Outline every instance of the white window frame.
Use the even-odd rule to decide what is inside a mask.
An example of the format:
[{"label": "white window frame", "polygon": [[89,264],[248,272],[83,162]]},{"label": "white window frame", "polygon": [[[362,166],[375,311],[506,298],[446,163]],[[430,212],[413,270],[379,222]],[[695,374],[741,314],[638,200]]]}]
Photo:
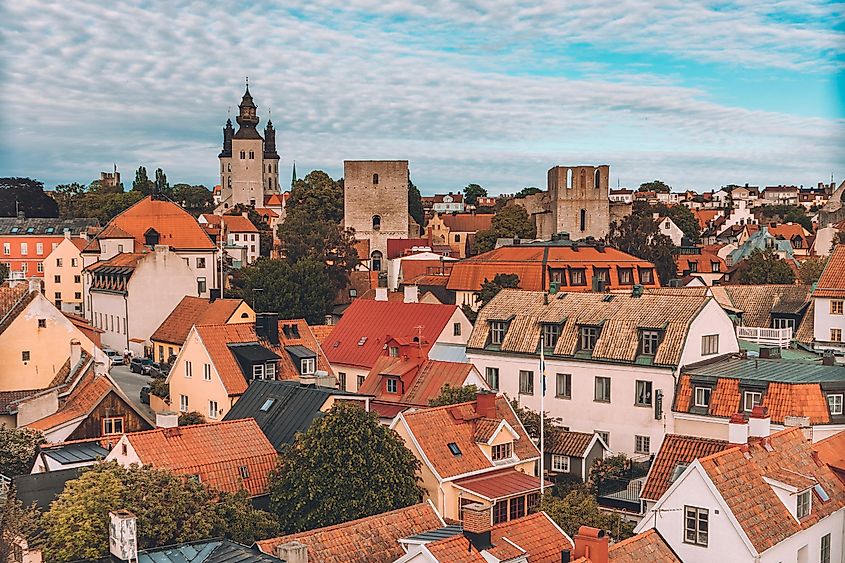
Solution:
[{"label": "white window frame", "polygon": [[568,473],[570,470],[570,456],[556,454],[552,454],[551,459],[551,467],[553,472],[562,473]]},{"label": "white window frame", "polygon": [[843,403],[845,403],[845,394],[841,393],[827,393],[827,401],[829,409],[830,415],[832,416],[843,415]]},{"label": "white window frame", "polygon": [[252,371],[253,379],[264,379],[265,373],[265,368],[264,364],[254,364]]},{"label": "white window frame", "polygon": [[316,358],[310,357],[312,358],[302,358],[300,362],[301,373],[304,375],[312,375],[316,373]]},{"label": "white window frame", "polygon": [[635,435],[635,441],[634,452],[637,454],[647,455],[651,453],[650,448],[650,436],[639,435]]},{"label": "white window frame", "polygon": [[[692,545],[707,547],[709,538],[709,509],[685,505],[683,515],[683,525],[684,531],[683,542]],[[689,526],[690,520],[693,520],[693,526]],[[703,522],[706,526],[701,526]],[[692,533],[692,539],[689,538]]]},{"label": "white window frame", "polygon": [[[743,391],[743,412],[751,412],[754,406],[762,405],[762,392],[756,391]],[[751,399],[751,403],[749,407],[749,397]],[[757,400],[755,402],[755,396]]]},{"label": "white window frame", "polygon": [[187,395],[180,395],[180,412],[188,412],[189,404],[189,399]]},{"label": "white window frame", "polygon": [[491,321],[490,336],[491,344],[497,345],[501,345],[504,339],[506,332],[506,323],[502,321]]},{"label": "white window frame", "polygon": [[494,445],[491,448],[491,458],[493,462],[504,461],[511,459],[513,455],[513,442],[507,442],[502,444]]},{"label": "white window frame", "polygon": [[204,381],[211,381],[212,378],[211,373],[211,365],[208,363],[204,363],[203,368]]},{"label": "white window frame", "polygon": [[796,495],[796,517],[800,520],[810,515],[812,508],[812,490],[809,489]]},{"label": "white window frame", "polygon": [[[709,408],[710,404],[710,398],[712,394],[712,390],[708,387],[698,386],[694,388],[694,406],[696,407]],[[702,391],[701,397],[703,398],[705,391],[707,394],[706,400],[699,400],[699,391]]]},{"label": "white window frame", "polygon": [[191,361],[189,361],[185,360],[185,378],[191,378],[192,376],[192,366]]},{"label": "white window frame", "polygon": [[276,364],[273,362],[269,362],[265,364],[264,375],[265,379],[270,380],[276,380]]},{"label": "white window frame", "polygon": [[643,330],[641,333],[641,354],[651,356],[656,355],[660,342],[660,332],[655,330]]},{"label": "white window frame", "polygon": [[208,405],[208,414],[209,418],[213,419],[217,419],[219,414],[219,410],[217,402],[213,400],[209,400]]}]

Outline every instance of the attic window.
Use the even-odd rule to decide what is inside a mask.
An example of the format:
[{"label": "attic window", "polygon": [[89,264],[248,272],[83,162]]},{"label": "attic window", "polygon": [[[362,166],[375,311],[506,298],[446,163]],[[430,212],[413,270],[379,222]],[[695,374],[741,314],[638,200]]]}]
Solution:
[{"label": "attic window", "polygon": [[490,334],[490,338],[491,344],[497,345],[501,345],[503,341],[506,331],[506,323],[502,321],[492,321],[491,324]]},{"label": "attic window", "polygon": [[263,404],[260,409],[260,411],[265,412],[269,411],[269,410],[275,402],[275,398],[268,398]]},{"label": "attic window", "polygon": [[690,463],[682,462],[677,464],[673,470],[672,474],[671,474],[669,482],[674,483],[681,475],[686,470]]},{"label": "attic window", "polygon": [[816,494],[822,502],[826,502],[830,500],[830,497],[821,485],[821,484],[816,483],[813,488]]},{"label": "attic window", "polygon": [[463,454],[462,453],[459,447],[456,443],[452,442],[448,443],[448,447],[453,456],[460,456]]},{"label": "attic window", "polygon": [[806,517],[810,514],[811,506],[811,491],[807,490],[797,495],[796,515],[799,520]]},{"label": "attic window", "polygon": [[366,336],[362,336],[359,340],[357,344],[359,346],[363,346],[365,343],[367,339],[367,337]]},{"label": "attic window", "polygon": [[249,470],[247,466],[240,466],[239,469],[240,474],[241,478],[245,479],[249,478]]}]

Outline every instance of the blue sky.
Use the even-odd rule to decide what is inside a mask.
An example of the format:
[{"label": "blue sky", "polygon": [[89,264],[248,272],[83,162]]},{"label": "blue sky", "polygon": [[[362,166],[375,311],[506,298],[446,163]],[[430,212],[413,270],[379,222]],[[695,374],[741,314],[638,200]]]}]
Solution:
[{"label": "blue sky", "polygon": [[235,112],[247,74],[263,125],[271,108],[286,177],[294,159],[300,174],[317,167],[340,177],[343,159],[408,158],[414,182],[426,193],[456,190],[473,181],[498,194],[545,183],[546,169],[557,164],[610,164],[612,184],[632,186],[658,177],[679,189],[709,189],[729,183],[808,185],[845,175],[845,4],[807,0],[738,1],[632,0],[559,1],[433,0],[424,3],[405,0],[296,0],[248,3],[152,1],[64,2],[7,2],[0,10],[0,27],[5,55],[0,68],[0,175],[36,176],[47,184],[91,180],[116,163],[128,185],[138,165],[163,168],[171,181],[215,184],[221,132],[229,107]]}]

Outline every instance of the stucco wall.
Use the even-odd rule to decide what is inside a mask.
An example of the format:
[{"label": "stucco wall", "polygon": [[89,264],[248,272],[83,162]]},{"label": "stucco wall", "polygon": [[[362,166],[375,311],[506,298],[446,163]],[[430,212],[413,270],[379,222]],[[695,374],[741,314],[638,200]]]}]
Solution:
[{"label": "stucco wall", "polygon": [[[70,239],[64,239],[47,257],[44,261],[44,293],[46,297],[55,303],[57,299],[61,300],[63,310],[82,314],[83,294],[82,271],[82,261],[79,249]],[[56,276],[59,276],[60,282],[55,282]],[[61,260],[62,266],[58,267],[58,260]],[[79,281],[73,281],[78,277]],[[75,294],[79,294],[78,299]]]},{"label": "stucco wall", "polygon": [[[187,412],[196,411],[203,415],[208,422],[220,422],[237,399],[230,397],[220,378],[219,374],[197,332],[192,329],[167,378],[170,390],[170,409],[174,411],[180,411],[180,395],[186,395],[188,399],[188,407]],[[215,419],[209,418],[209,404],[212,400],[217,402],[219,414]],[[204,379],[204,364],[211,364],[211,381]],[[189,360],[191,364],[191,378],[186,377],[186,364]]]}]

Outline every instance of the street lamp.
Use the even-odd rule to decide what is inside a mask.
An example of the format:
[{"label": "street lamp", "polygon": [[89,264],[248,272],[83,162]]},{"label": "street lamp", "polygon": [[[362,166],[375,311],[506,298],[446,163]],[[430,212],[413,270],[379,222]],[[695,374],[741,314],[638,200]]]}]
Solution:
[{"label": "street lamp", "polygon": [[256,293],[259,292],[263,292],[265,288],[253,288],[252,291],[252,306],[254,313],[255,311],[255,307]]}]

